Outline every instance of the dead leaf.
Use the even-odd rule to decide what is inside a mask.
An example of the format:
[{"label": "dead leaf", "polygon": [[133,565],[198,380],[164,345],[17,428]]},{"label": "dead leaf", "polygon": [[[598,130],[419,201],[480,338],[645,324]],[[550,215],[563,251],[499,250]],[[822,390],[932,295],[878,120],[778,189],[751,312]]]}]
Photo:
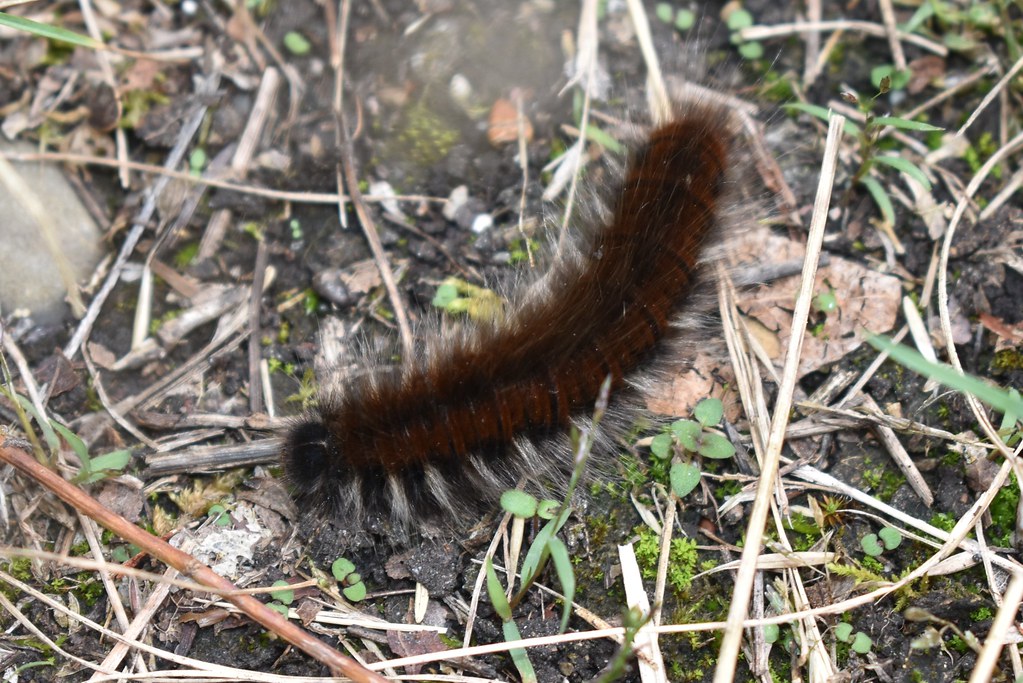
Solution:
[{"label": "dead leaf", "polygon": [[[818,316],[820,322],[805,335],[799,370],[801,376],[837,361],[860,346],[865,341],[866,331],[885,332],[894,326],[898,314],[902,293],[901,283],[896,277],[876,272],[846,259],[832,257],[829,264],[818,269],[814,289],[815,295],[833,291],[838,304],[834,310]],[[741,312],[777,336],[778,344],[774,349],[765,345],[780,368],[790,335],[793,311],[800,281],[799,276],[792,276],[740,292],[737,304]],[[744,238],[739,249],[739,262],[762,262],[765,254],[778,261],[802,258],[805,252],[804,245],[789,239],[771,234],[766,228],[754,232]]]},{"label": "dead leaf", "polygon": [[931,84],[939,81],[944,77],[946,69],[945,60],[938,55],[927,55],[912,61],[907,65],[911,72],[911,77],[906,89],[911,94],[917,94]]},{"label": "dead leaf", "polygon": [[[491,145],[498,147],[518,140],[519,134],[518,112],[514,103],[507,99],[502,98],[495,101],[491,108],[488,120],[487,138]],[[523,135],[527,143],[533,139],[533,126],[527,117],[523,116]]]},{"label": "dead leaf", "polygon": [[715,357],[710,354],[701,354],[695,360],[691,368],[665,381],[656,380],[648,393],[646,404],[648,410],[655,414],[673,417],[689,417],[698,402],[707,397],[722,399],[725,417],[728,421],[736,421],[742,413],[738,394],[735,388],[734,373],[726,358]]},{"label": "dead leaf", "polygon": [[[448,649],[435,631],[394,631],[388,630],[387,635],[388,646],[396,656],[403,657],[444,651]],[[408,673],[414,676],[420,673],[422,665],[410,665],[405,667]]]},{"label": "dead leaf", "polygon": [[100,367],[108,370],[112,369],[117,360],[115,354],[106,347],[96,342],[88,342],[87,346],[89,355],[94,363]]}]

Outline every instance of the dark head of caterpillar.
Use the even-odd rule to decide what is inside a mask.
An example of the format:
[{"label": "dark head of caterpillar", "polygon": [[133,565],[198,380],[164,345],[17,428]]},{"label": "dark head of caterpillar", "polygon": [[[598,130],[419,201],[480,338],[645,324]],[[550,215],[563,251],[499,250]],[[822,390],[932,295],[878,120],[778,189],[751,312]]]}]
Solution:
[{"label": "dark head of caterpillar", "polygon": [[321,377],[324,390],[318,411],[293,425],[283,440],[283,461],[301,501],[328,511],[347,524],[358,524],[370,514],[383,514],[400,536],[424,522],[464,523],[470,513],[492,506],[502,491],[522,481],[566,480],[573,463],[564,431],[591,413],[604,379],[610,375],[612,391],[619,393],[656,359],[666,340],[686,334],[695,340],[700,331],[678,329],[677,322],[706,270],[706,243],[713,238],[728,181],[733,138],[730,114],[715,107],[691,107],[671,122],[654,129],[631,158],[618,190],[610,195],[610,217],[600,225],[584,227],[570,257],[557,259],[550,272],[509,294],[509,309],[500,321],[450,333],[426,333],[422,357],[406,360],[396,372],[368,373],[343,382]]}]

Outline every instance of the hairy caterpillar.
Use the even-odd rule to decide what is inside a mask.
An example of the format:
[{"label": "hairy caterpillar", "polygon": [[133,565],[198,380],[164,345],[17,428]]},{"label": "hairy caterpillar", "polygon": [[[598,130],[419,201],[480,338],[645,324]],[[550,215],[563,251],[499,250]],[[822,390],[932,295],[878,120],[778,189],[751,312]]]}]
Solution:
[{"label": "hairy caterpillar", "polygon": [[583,419],[592,409],[602,382],[610,375],[612,392],[626,389],[631,374],[644,367],[668,339],[684,333],[670,324],[686,307],[707,241],[714,235],[731,168],[733,134],[729,112],[710,105],[689,106],[672,121],[654,129],[632,156],[617,193],[610,199],[610,217],[579,240],[573,254],[560,257],[538,283],[513,296],[508,314],[497,322],[478,324],[460,334],[425,340],[425,355],[391,370],[372,372],[324,390],[318,410],[294,423],[282,440],[282,459],[300,502],[326,508],[345,524],[359,524],[369,515],[384,515],[399,535],[425,520],[459,521],[494,502],[501,492],[525,476],[535,481],[572,470],[565,448],[548,448],[574,419]]}]

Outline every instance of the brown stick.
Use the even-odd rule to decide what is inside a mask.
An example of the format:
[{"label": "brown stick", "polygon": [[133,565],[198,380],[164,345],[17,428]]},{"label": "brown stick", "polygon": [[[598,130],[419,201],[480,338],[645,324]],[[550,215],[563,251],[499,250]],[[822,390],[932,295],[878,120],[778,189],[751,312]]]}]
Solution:
[{"label": "brown stick", "polygon": [[[156,558],[197,582],[220,591],[236,591],[235,585],[189,555],[173,547],[104,507],[81,489],[71,484],[21,450],[8,447],[6,441],[0,448],[0,459],[41,484],[77,510],[89,517],[124,540],[135,544]],[[362,667],[358,662],[341,654],[248,594],[224,594],[227,599],[252,619],[330,668],[334,674],[344,675],[360,683],[387,683],[387,679]]]}]

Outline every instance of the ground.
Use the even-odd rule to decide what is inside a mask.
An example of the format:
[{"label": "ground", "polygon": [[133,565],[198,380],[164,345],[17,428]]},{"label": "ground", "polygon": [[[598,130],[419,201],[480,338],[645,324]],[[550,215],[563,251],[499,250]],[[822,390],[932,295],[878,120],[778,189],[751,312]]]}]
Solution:
[{"label": "ground", "polygon": [[[497,509],[474,526],[395,542],[384,523],[361,529],[293,504],[276,458],[275,432],[315,402],[324,367],[356,364],[368,345],[397,354],[401,308],[419,332],[438,314],[448,326],[467,314],[439,310],[436,297],[449,277],[488,289],[461,295],[470,316],[535,260],[545,263],[565,211],[593,217],[592,201],[622,168],[624,146],[650,118],[646,84],[650,66],[627,2],[595,2],[598,62],[591,82],[574,64],[586,41],[579,3],[433,0],[342,3],[254,1],[243,3],[35,3],[16,8],[24,17],[160,57],[147,59],[12,31],[0,49],[0,108],[5,132],[55,155],[104,234],[105,251],[126,250],[127,263],[102,261],[82,298],[98,312],[90,326],[67,307],[49,321],[3,310],[4,356],[11,370],[0,409],[9,428],[4,451],[33,446],[47,463],[59,456],[92,497],[156,537],[173,540],[242,588],[292,584],[290,594],[258,594],[332,646],[367,663],[458,648],[506,642],[512,621],[522,637],[558,636],[566,581],[550,566],[504,619],[479,578],[487,557],[503,568],[516,547]],[[881,0],[822,9],[823,30],[792,31],[801,7],[754,3],[643,3],[654,55],[675,94],[682,79],[752,105],[739,214],[755,219],[730,275],[795,261],[787,276],[760,274],[738,293],[742,326],[773,368],[757,374],[768,408],[776,405],[821,167],[829,107],[859,123],[842,141],[783,457],[783,504],[767,522],[765,552],[792,562],[759,573],[750,613],[757,618],[813,610],[774,629],[747,629],[734,680],[959,681],[1020,679],[1017,485],[981,420],[990,420],[1009,449],[1018,447],[1013,398],[1004,391],[974,407],[962,393],[888,359],[878,367],[864,328],[895,336],[910,316],[924,331],[904,338],[950,362],[948,335],[964,371],[1002,389],[1019,389],[1023,375],[1018,138],[1023,81],[1000,78],[1020,60],[1021,8],[1008,2],[898,7],[899,41],[886,38]],[[737,572],[747,536],[757,473],[749,395],[717,342],[692,373],[665,378],[606,460],[605,472],[583,481],[560,537],[576,584],[568,637],[526,649],[527,664],[504,649],[382,670],[423,680],[530,680],[638,679],[646,666],[674,681],[710,681],[715,674]],[[179,657],[126,657],[108,665],[124,671],[184,669],[207,681],[207,663],[231,668],[216,680],[286,680],[286,676],[327,676],[327,667],[208,593],[167,585],[154,551],[103,532],[24,475],[4,474],[5,550],[0,571],[5,681],[87,680],[117,642],[78,616],[122,633],[121,618],[148,623],[138,640]],[[661,611],[660,654],[637,660],[610,637],[574,641],[570,634],[626,624],[637,585]],[[724,400],[724,416],[697,430],[727,436],[740,453],[725,459],[697,456],[666,435],[708,394]],[[579,197],[551,189],[575,174],[552,167],[577,141],[588,87],[591,100]],[[106,560],[151,574],[112,578],[113,600],[96,569],[39,553],[91,558],[90,535]],[[75,436],[46,438],[50,418],[68,427],[91,456],[127,449],[131,459],[108,472],[77,452]],[[337,202],[339,175],[352,162],[367,213]],[[923,572],[960,519],[977,521],[948,551],[954,561]],[[962,215],[952,212],[985,162],[1002,153]],[[347,155],[333,106],[339,81],[353,152]],[[671,472],[687,464],[703,477],[681,497]],[[137,163],[123,187],[113,160],[118,147]],[[980,651],[1005,641],[994,667],[975,674]],[[523,523],[523,555],[546,523],[534,516]],[[169,183],[151,196],[178,145],[185,151]],[[632,544],[641,579],[627,587],[628,561],[618,547]],[[33,419],[15,406],[42,386]],[[988,639],[1001,610],[1009,610],[1008,631]],[[385,259],[397,282],[389,293],[377,264]],[[651,455],[651,440],[661,434],[668,458]],[[882,85],[878,68],[907,63]],[[708,339],[723,339],[722,322],[708,322]],[[343,556],[359,576],[330,570]],[[948,305],[948,332],[942,328],[939,301]],[[666,587],[655,588],[662,552]],[[98,286],[119,273],[108,297]],[[739,33],[743,10],[755,25]]]}]

